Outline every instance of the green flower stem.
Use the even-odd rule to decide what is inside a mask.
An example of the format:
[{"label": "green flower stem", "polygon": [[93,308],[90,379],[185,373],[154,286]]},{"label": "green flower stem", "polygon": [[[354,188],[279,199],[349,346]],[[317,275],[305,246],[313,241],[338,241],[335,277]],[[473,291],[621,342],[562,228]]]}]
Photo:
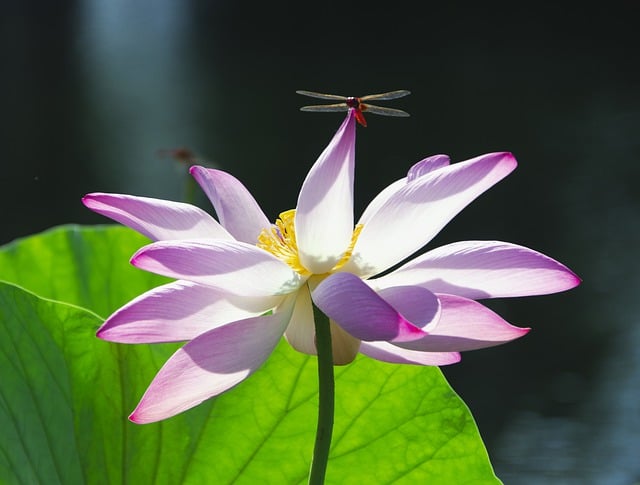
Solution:
[{"label": "green flower stem", "polygon": [[334,399],[335,393],[331,335],[329,318],[314,306],[314,313],[319,383],[319,405],[316,437],[308,484],[313,485],[323,485],[327,466],[332,435],[334,416]]},{"label": "green flower stem", "polygon": [[[197,184],[194,178],[187,172],[185,177],[184,188],[184,193],[183,202],[191,204],[195,204],[196,192]],[[187,164],[180,164],[186,168]]]}]

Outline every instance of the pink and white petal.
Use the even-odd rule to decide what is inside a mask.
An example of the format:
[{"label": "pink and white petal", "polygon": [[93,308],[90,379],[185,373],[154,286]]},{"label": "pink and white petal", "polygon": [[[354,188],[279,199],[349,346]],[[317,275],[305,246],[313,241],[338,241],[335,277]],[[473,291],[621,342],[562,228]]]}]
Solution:
[{"label": "pink and white petal", "polygon": [[103,324],[97,332],[97,336],[104,340],[123,343],[152,343],[190,340],[207,331],[233,321],[263,314],[276,306],[282,301],[282,297],[241,297],[229,294],[224,290],[186,281],[176,281],[153,289],[139,296],[112,314]]},{"label": "pink and white petal", "polygon": [[224,289],[230,294],[254,297],[264,297],[290,294],[297,290],[305,281],[303,277],[273,255],[255,246],[237,241],[160,241],[143,247],[132,256],[131,262],[134,266],[154,273]]},{"label": "pink and white petal", "polygon": [[202,188],[213,205],[222,226],[239,241],[255,244],[262,230],[271,226],[271,224],[254,198],[244,185],[237,179],[224,171],[197,166],[193,166],[190,170],[191,174]]},{"label": "pink and white petal", "polygon": [[387,342],[362,342],[360,348],[360,352],[369,357],[380,361],[398,364],[413,364],[431,366],[438,366],[454,364],[460,361],[462,356],[457,352],[426,352],[410,350],[402,348]]},{"label": "pink and white petal", "polygon": [[157,374],[144,394],[141,400],[129,418],[133,422],[141,424],[153,422],[168,418],[193,407],[208,399],[228,390],[244,380],[262,365],[272,352],[283,334],[291,315],[291,303],[281,310],[271,315],[254,317],[234,322],[211,330],[195,338],[173,354]]},{"label": "pink and white petal", "polygon": [[407,182],[411,182],[416,179],[427,174],[450,164],[450,159],[448,155],[439,154],[428,157],[413,165],[408,172],[407,177]]},{"label": "pink and white petal", "polygon": [[529,328],[515,327],[504,320],[498,315],[478,302],[454,295],[438,294],[441,305],[440,319],[434,324],[426,328],[428,335],[420,340],[409,342],[396,343],[396,345],[412,350],[433,352],[466,351],[495,346],[520,338],[529,332]]},{"label": "pink and white petal", "polygon": [[314,317],[312,303],[308,287],[303,286],[298,292],[292,316],[288,327],[285,332],[285,337],[289,344],[297,351],[310,355],[316,355],[317,351],[315,343],[315,334]]},{"label": "pink and white petal", "polygon": [[304,267],[314,274],[321,274],[330,271],[343,256],[350,244],[354,227],[353,220],[353,186],[355,151],[355,123],[353,114],[351,109],[346,118],[329,144],[312,167],[303,183],[298,199],[295,220],[296,236],[300,260]]},{"label": "pink and white petal", "polygon": [[426,158],[413,165],[408,172],[408,176],[394,182],[385,188],[372,200],[363,213],[358,222],[360,224],[366,225],[371,217],[376,213],[385,202],[403,186],[417,178],[449,164],[449,157],[445,155],[435,155]]},{"label": "pink and white petal", "polygon": [[154,240],[194,239],[201,238],[232,240],[232,236],[209,214],[197,207],[189,204],[158,199],[120,194],[98,193],[91,193],[82,198],[83,204],[91,210],[121,223]]},{"label": "pink and white petal", "polygon": [[[312,300],[320,310],[355,338],[367,341],[380,341],[403,342],[419,339],[425,336],[425,332],[406,318],[365,283],[356,276],[349,273],[336,273],[323,280],[312,292]],[[407,308],[414,308],[421,297],[425,299],[422,306],[424,313],[420,316],[424,321],[437,316],[439,309],[438,301],[429,300],[430,292],[419,287],[407,288]]]},{"label": "pink and white petal", "polygon": [[564,265],[541,253],[525,247],[501,241],[462,241],[436,248],[410,261],[388,275],[369,281],[380,288],[401,285],[417,285],[427,288],[433,292],[453,294],[472,299],[542,295],[568,290],[578,285],[581,281],[579,277]]},{"label": "pink and white petal", "polygon": [[363,228],[356,243],[351,260],[344,266],[343,270],[358,274],[364,278],[380,273],[409,256],[429,242],[451,219],[473,200],[511,172],[516,166],[516,159],[509,153],[492,153],[448,166],[417,178],[391,195],[369,219]]}]

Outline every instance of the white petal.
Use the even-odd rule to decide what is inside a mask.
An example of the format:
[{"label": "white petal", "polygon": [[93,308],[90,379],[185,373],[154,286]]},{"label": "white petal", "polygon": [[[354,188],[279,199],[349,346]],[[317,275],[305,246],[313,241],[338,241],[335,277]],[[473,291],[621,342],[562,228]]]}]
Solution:
[{"label": "white petal", "polygon": [[242,296],[262,297],[288,294],[297,290],[305,281],[303,277],[273,255],[252,245],[236,241],[162,241],[147,245],[134,254],[130,262],[135,266],[154,273],[224,289],[230,293]]},{"label": "white petal", "polygon": [[139,296],[112,314],[103,324],[96,335],[103,340],[125,343],[152,343],[190,340],[207,331],[230,322],[262,314],[278,305],[283,297],[267,297],[255,298],[232,295],[222,289],[210,287],[186,281],[177,281],[153,289]]},{"label": "white petal", "polygon": [[449,165],[449,157],[445,155],[436,155],[425,158],[413,165],[408,172],[408,176],[394,182],[381,191],[370,203],[366,208],[358,222],[360,224],[366,225],[370,219],[389,198],[409,182],[414,180],[419,177],[423,176],[435,170],[443,167]]},{"label": "white petal", "polygon": [[380,273],[409,256],[427,243],[458,213],[473,200],[512,171],[517,164],[511,153],[493,153],[441,168],[425,175],[418,177],[390,196],[370,218],[364,226],[355,246],[351,260],[344,266],[343,270],[355,273],[363,277],[371,276]]},{"label": "white petal", "polygon": [[307,286],[303,286],[298,292],[294,310],[288,327],[285,332],[285,337],[291,346],[298,351],[310,355],[316,355],[314,317],[312,304],[309,290]]},{"label": "white petal", "polygon": [[304,182],[299,195],[295,219],[295,228],[300,260],[304,267],[313,273],[320,274],[330,271],[342,257],[350,244],[353,230],[353,185],[355,150],[355,122],[351,111],[330,143],[310,170]]}]

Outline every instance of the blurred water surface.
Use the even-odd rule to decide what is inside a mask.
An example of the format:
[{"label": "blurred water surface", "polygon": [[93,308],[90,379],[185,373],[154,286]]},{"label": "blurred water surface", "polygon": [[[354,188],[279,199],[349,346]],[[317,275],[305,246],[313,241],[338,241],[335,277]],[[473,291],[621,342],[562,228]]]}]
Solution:
[{"label": "blurred water surface", "polygon": [[[498,474],[507,484],[631,484],[640,481],[640,374],[639,279],[640,194],[636,186],[640,169],[640,108],[637,27],[640,10],[636,2],[613,2],[602,8],[584,6],[578,11],[557,5],[507,9],[414,6],[397,3],[377,11],[374,7],[259,3],[184,1],[81,0],[61,2],[5,2],[2,6],[0,48],[4,68],[0,83],[3,108],[0,244],[68,221],[89,224],[106,222],[80,205],[80,196],[95,190],[181,199],[185,181],[184,166],[158,156],[158,150],[187,146],[206,164],[231,171],[246,184],[271,218],[295,204],[297,191],[307,171],[342,120],[342,115],[301,113],[297,109],[310,101],[294,94],[299,89],[357,95],[406,88],[414,94],[392,104],[413,114],[409,119],[369,117],[369,128],[358,130],[356,189],[357,212],[381,189],[426,155],[446,152],[455,162],[490,151],[511,150],[520,162],[517,171],[472,204],[436,237],[431,246],[464,239],[500,239],[533,247],[567,264],[585,280],[578,289],[559,295],[489,302],[492,307],[516,325],[534,327],[528,337],[503,347],[464,354],[463,363],[442,370],[475,415]],[[196,202],[210,209],[202,196]]]}]

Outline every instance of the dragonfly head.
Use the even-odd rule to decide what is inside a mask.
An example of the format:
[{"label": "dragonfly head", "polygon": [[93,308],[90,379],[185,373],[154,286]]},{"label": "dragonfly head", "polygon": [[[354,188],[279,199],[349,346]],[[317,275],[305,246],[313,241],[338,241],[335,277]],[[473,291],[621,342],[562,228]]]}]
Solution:
[{"label": "dragonfly head", "polygon": [[361,109],[360,108],[360,99],[356,97],[347,97],[345,102],[349,108],[354,108],[357,110]]}]

